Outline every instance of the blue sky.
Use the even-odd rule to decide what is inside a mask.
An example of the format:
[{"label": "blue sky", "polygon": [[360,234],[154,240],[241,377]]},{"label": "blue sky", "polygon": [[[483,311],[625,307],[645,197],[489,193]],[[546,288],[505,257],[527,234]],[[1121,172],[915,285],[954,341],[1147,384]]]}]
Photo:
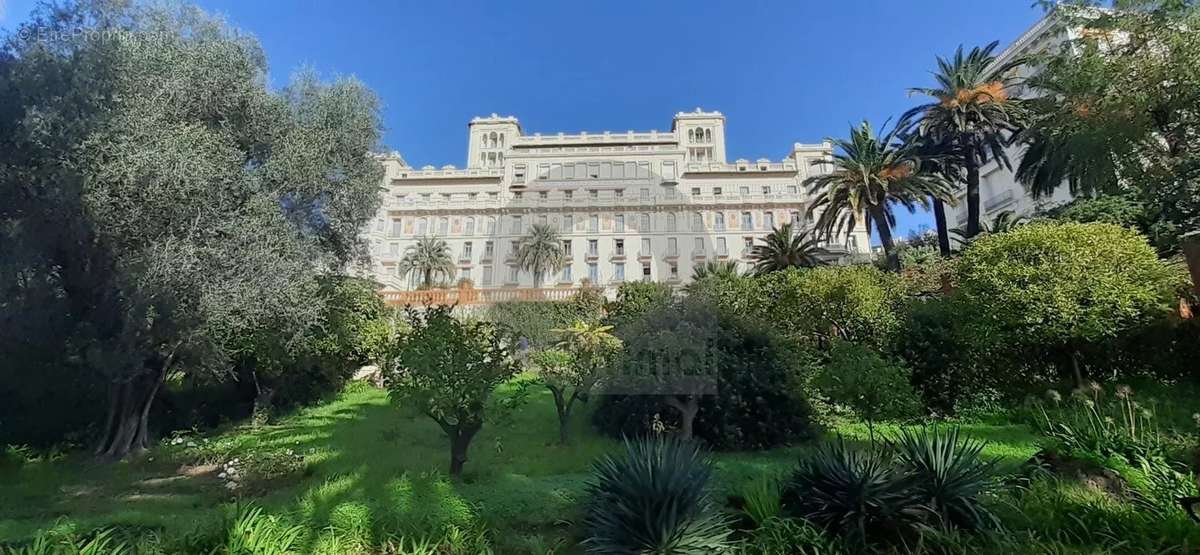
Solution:
[{"label": "blue sky", "polygon": [[[877,124],[917,103],[905,90],[929,83],[936,55],[948,55],[960,44],[971,46],[996,40],[1008,45],[1043,14],[1030,0],[979,2],[963,0],[873,0],[749,2],[617,0],[521,2],[511,1],[382,2],[318,0],[202,0],[197,3],[260,39],[269,57],[272,84],[279,85],[297,68],[310,65],[325,76],[354,75],[372,87],[382,99],[386,146],[401,152],[411,165],[466,164],[466,125],[471,116],[495,113],[518,116],[525,132],[667,130],[674,112],[701,107],[727,115],[727,158],[781,158],[793,142],[813,143],[832,135],[844,135],[849,125],[866,117]],[[32,0],[0,0],[0,25],[10,29],[30,12]],[[900,233],[932,222],[929,214],[902,214],[899,219]]]}]

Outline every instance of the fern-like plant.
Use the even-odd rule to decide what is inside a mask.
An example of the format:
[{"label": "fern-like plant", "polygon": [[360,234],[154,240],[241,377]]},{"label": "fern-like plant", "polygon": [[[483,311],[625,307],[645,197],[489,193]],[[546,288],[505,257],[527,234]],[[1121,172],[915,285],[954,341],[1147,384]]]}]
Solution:
[{"label": "fern-like plant", "polygon": [[921,497],[926,505],[945,528],[983,529],[998,526],[998,519],[982,504],[981,497],[994,483],[998,460],[981,457],[985,442],[959,436],[958,428],[936,429],[903,430],[893,443],[898,460],[912,480],[913,491]]},{"label": "fern-like plant", "polygon": [[127,543],[117,541],[114,536],[115,532],[111,529],[101,529],[88,538],[64,537],[56,537],[45,533],[37,535],[29,544],[19,547],[6,548],[0,545],[0,555],[126,555],[133,552]]},{"label": "fern-like plant", "polygon": [[618,554],[707,554],[728,552],[733,546],[729,522],[713,503],[706,488],[712,469],[697,445],[672,438],[656,438],[632,442],[626,440],[624,456],[605,456],[594,465],[593,476],[586,487],[590,500],[584,522],[587,534],[584,545],[589,553]]}]

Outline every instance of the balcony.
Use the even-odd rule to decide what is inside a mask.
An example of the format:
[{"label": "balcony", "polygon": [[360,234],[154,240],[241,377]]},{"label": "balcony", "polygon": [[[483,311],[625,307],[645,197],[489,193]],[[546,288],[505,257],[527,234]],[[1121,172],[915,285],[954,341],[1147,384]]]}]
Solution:
[{"label": "balcony", "polygon": [[692,259],[705,259],[707,256],[706,251],[702,250],[692,250]]},{"label": "balcony", "polygon": [[449,200],[443,198],[424,200],[407,197],[402,199],[390,198],[383,204],[386,210],[396,212],[456,211],[463,210],[537,209],[585,211],[591,208],[641,207],[645,208],[690,206],[703,207],[712,207],[742,205],[803,204],[806,200],[806,194],[798,193],[695,195],[678,193],[658,194],[643,196],[636,194],[617,196],[605,195],[594,198],[585,195],[566,198],[556,192],[545,198],[529,196],[527,192],[522,198],[456,198]]},{"label": "balcony", "polygon": [[452,289],[437,289],[414,291],[385,291],[380,294],[386,303],[393,306],[402,306],[411,305],[415,306],[436,305],[483,305],[514,301],[559,301],[569,299],[584,288],[557,287],[559,288],[521,288],[487,289],[462,288]]}]

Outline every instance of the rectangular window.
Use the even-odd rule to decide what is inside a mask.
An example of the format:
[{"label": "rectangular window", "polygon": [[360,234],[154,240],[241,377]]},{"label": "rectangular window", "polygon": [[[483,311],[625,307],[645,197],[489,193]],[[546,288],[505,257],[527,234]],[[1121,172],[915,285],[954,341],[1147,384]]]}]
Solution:
[{"label": "rectangular window", "polygon": [[589,216],[589,231],[594,233],[599,232],[599,217],[596,213]]},{"label": "rectangular window", "polygon": [[438,234],[444,236],[448,234],[449,228],[449,219],[445,217],[439,218],[438,229]]},{"label": "rectangular window", "polygon": [[571,190],[566,190],[562,192],[564,199],[569,200],[573,198],[573,191]]},{"label": "rectangular window", "polygon": [[619,282],[625,280],[625,267],[624,263],[615,263],[613,267],[614,274],[612,279]]},{"label": "rectangular window", "polygon": [[770,195],[771,193],[771,187],[768,185],[762,185],[761,190],[763,195]]},{"label": "rectangular window", "polygon": [[526,166],[522,165],[515,165],[514,168],[514,181],[517,183],[526,183]]},{"label": "rectangular window", "polygon": [[677,242],[677,238],[672,237],[668,239],[668,243],[667,254],[670,256],[678,256]]},{"label": "rectangular window", "polygon": [[749,186],[743,186],[739,187],[739,193],[742,195],[747,196],[750,194],[750,190]]},{"label": "rectangular window", "polygon": [[722,193],[722,188],[720,187],[714,187],[713,190],[713,196],[720,196]]},{"label": "rectangular window", "polygon": [[724,213],[720,212],[716,212],[714,216],[714,226],[716,230],[721,231],[725,231],[725,218]]},{"label": "rectangular window", "polygon": [[640,219],[640,232],[647,232],[652,231],[651,221],[651,217],[649,213],[642,213]]},{"label": "rectangular window", "polygon": [[642,267],[642,282],[651,282],[651,265],[648,263],[644,263]]},{"label": "rectangular window", "polygon": [[564,233],[568,233],[572,232],[574,227],[573,216],[572,214],[567,214],[563,216],[562,225],[562,230]]},{"label": "rectangular window", "polygon": [[461,258],[464,260],[470,260],[472,257],[473,251],[473,246],[471,242],[465,242],[463,245]]},{"label": "rectangular window", "polygon": [[624,239],[615,239],[614,242],[614,256],[625,256],[624,245]]},{"label": "rectangular window", "polygon": [[641,200],[646,201],[644,200],[649,200],[650,196],[650,190],[647,188],[644,188],[640,189],[640,196]]},{"label": "rectangular window", "polygon": [[676,178],[675,163],[672,161],[667,161],[662,163],[662,170],[663,178],[667,180],[673,180]]},{"label": "rectangular window", "polygon": [[560,282],[565,283],[573,283],[572,268],[571,264],[566,264],[562,269],[560,278]]},{"label": "rectangular window", "polygon": [[741,229],[753,229],[753,220],[751,212],[743,212],[741,216]]},{"label": "rectangular window", "polygon": [[572,244],[571,240],[563,240],[562,242],[563,250],[565,258],[569,261],[573,257]]},{"label": "rectangular window", "polygon": [[499,195],[498,192],[489,192],[487,197],[491,200],[497,200]]},{"label": "rectangular window", "polygon": [[593,256],[598,256],[598,240],[594,239],[588,239],[588,247],[587,254]]},{"label": "rectangular window", "polygon": [[793,195],[797,195],[798,193],[798,186],[794,185],[788,185],[787,190],[788,194]]},{"label": "rectangular window", "polygon": [[520,244],[520,240],[512,240],[511,243],[511,249],[509,255],[510,258],[514,258],[519,250]]},{"label": "rectangular window", "polygon": [[599,272],[597,263],[593,262],[588,264],[588,277],[592,284],[598,284],[600,280]]},{"label": "rectangular window", "polygon": [[599,198],[598,197],[598,190],[594,189],[591,189],[588,191],[590,198],[595,199]]},{"label": "rectangular window", "polygon": [[703,231],[704,227],[703,216],[702,214],[697,212],[693,214],[692,231]]},{"label": "rectangular window", "polygon": [[727,247],[726,239],[723,237],[718,237],[716,240],[716,250],[717,254],[723,256],[728,254]]},{"label": "rectangular window", "polygon": [[475,235],[475,218],[469,216],[466,221],[465,228],[465,235]]},{"label": "rectangular window", "polygon": [[679,279],[679,270],[677,262],[672,262],[668,265],[669,275],[669,279],[674,281]]},{"label": "rectangular window", "polygon": [[694,253],[698,254],[702,254],[705,252],[704,239],[698,237],[694,239]]},{"label": "rectangular window", "polygon": [[485,248],[483,256],[484,259],[489,259],[493,258],[494,254],[494,241],[485,241]]},{"label": "rectangular window", "polygon": [[447,193],[443,193],[441,196],[443,201],[447,202],[447,203],[451,201],[452,197],[452,195]]},{"label": "rectangular window", "polygon": [[700,196],[701,194],[701,189],[697,187],[693,187],[691,190],[691,195],[694,196]]},{"label": "rectangular window", "polygon": [[548,216],[543,214],[538,216],[538,220],[537,223],[542,226],[544,226],[548,225]]},{"label": "rectangular window", "polygon": [[421,218],[418,220],[417,233],[420,236],[425,236],[428,232],[428,222],[427,218]]},{"label": "rectangular window", "polygon": [[393,219],[392,222],[390,235],[393,237],[398,237],[402,235],[402,219]]},{"label": "rectangular window", "polygon": [[522,216],[511,216],[511,233],[516,234],[521,234],[523,229],[522,220]]},{"label": "rectangular window", "polygon": [[515,284],[519,283],[519,267],[514,265],[510,265],[508,273],[508,283]]},{"label": "rectangular window", "polygon": [[496,232],[496,219],[493,217],[489,217],[487,221],[486,228],[486,233],[489,235],[494,235]]},{"label": "rectangular window", "polygon": [[775,225],[774,220],[774,212],[768,211],[764,213],[764,229],[770,230],[774,229]]},{"label": "rectangular window", "polygon": [[621,233],[625,231],[624,226],[625,221],[623,216],[625,215],[619,214],[614,216],[614,232]]},{"label": "rectangular window", "polygon": [[483,266],[482,271],[482,285],[488,286],[492,285],[493,281],[493,266]]},{"label": "rectangular window", "polygon": [[468,266],[468,268],[461,268],[461,279],[471,281],[471,270]]},{"label": "rectangular window", "polygon": [[744,246],[744,250],[748,252],[752,249],[753,245],[753,237],[743,237]]},{"label": "rectangular window", "polygon": [[615,198],[623,198],[623,189],[616,189],[615,188],[614,193]]},{"label": "rectangular window", "polygon": [[392,258],[399,256],[399,243],[389,243],[388,253]]},{"label": "rectangular window", "polygon": [[651,238],[641,238],[641,249],[639,254],[642,256],[652,256],[651,247]]},{"label": "rectangular window", "polygon": [[800,211],[790,211],[790,218],[792,225],[798,227],[801,221]]},{"label": "rectangular window", "polygon": [[548,197],[548,191],[539,191],[538,194],[539,199],[547,199]]}]

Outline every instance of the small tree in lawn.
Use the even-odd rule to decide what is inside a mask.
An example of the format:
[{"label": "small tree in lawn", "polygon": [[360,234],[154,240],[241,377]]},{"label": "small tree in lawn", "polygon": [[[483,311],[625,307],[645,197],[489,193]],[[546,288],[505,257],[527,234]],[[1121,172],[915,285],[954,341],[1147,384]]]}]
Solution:
[{"label": "small tree in lawn", "polygon": [[451,443],[450,475],[455,478],[461,474],[471,440],[483,426],[490,398],[495,389],[518,372],[519,367],[511,355],[509,343],[500,325],[484,321],[464,321],[454,317],[450,306],[438,306],[419,311],[410,307],[406,312],[411,331],[392,348],[388,384],[391,399],[400,406],[410,407],[432,418],[446,433]]},{"label": "small tree in lawn", "polygon": [[855,343],[837,340],[831,348],[829,361],[818,380],[818,386],[822,393],[832,401],[850,408],[866,421],[871,441],[874,442],[874,425],[880,419],[913,416],[921,409],[919,399],[910,383],[908,369],[886,359],[874,350]]},{"label": "small tree in lawn", "polygon": [[577,322],[569,328],[553,330],[563,337],[554,349],[539,352],[532,356],[532,363],[538,368],[543,383],[553,394],[560,425],[559,441],[563,445],[569,444],[569,422],[576,401],[586,402],[590,391],[622,348],[621,341],[609,333],[613,327],[593,323]]}]

